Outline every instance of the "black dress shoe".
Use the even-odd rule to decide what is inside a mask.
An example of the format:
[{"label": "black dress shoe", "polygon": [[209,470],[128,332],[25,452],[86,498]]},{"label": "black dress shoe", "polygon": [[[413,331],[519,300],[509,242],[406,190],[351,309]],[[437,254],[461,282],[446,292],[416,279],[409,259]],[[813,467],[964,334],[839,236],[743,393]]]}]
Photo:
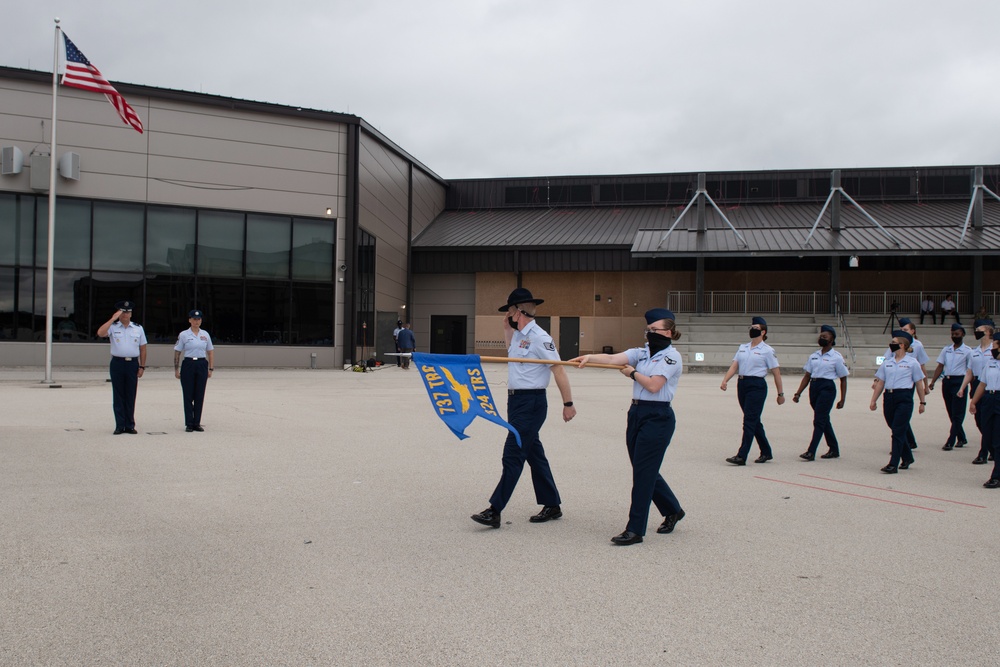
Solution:
[{"label": "black dress shoe", "polygon": [[130,428],[132,429],[126,429],[125,432],[129,434],[137,434],[137,430],[134,428]]},{"label": "black dress shoe", "polygon": [[830,459],[839,458],[839,452],[828,451],[828,452],[824,454],[819,458],[826,459]]},{"label": "black dress shoe", "polygon": [[884,473],[889,474],[893,474],[897,473],[897,466],[887,465],[880,469]]},{"label": "black dress shoe", "polygon": [[761,454],[756,460],[755,458],[755,463],[765,463],[769,461],[773,458],[771,455],[767,455]]},{"label": "black dress shoe", "polygon": [[916,449],[918,448],[917,443],[910,443],[910,446],[909,444],[910,449]]},{"label": "black dress shoe", "polygon": [[954,445],[947,443],[941,448],[945,451],[949,451],[953,450]]},{"label": "black dress shoe", "polygon": [[983,457],[980,456],[976,458],[971,462],[975,465],[983,465],[988,463],[987,459]]},{"label": "black dress shoe", "polygon": [[656,532],[659,534],[668,534],[673,531],[677,522],[684,518],[686,514],[683,509],[678,512],[667,516],[666,516]]},{"label": "black dress shoe", "polygon": [[612,537],[611,540],[615,545],[630,545],[643,542],[643,537],[635,533],[626,530],[619,535]]},{"label": "black dress shoe", "polygon": [[540,523],[561,518],[562,514],[561,510],[559,506],[544,506],[538,514],[529,518],[529,521],[533,523]]},{"label": "black dress shoe", "polygon": [[197,425],[193,427],[193,430],[197,432],[204,432],[204,428],[200,425]]},{"label": "black dress shoe", "polygon": [[116,428],[113,433],[113,435],[119,435],[125,432],[124,429],[122,429]]},{"label": "black dress shoe", "polygon": [[739,456],[734,456],[726,459],[726,461],[730,463],[738,466],[742,466],[746,465],[746,459]]},{"label": "black dress shoe", "polygon": [[898,467],[899,470],[906,470],[910,467],[911,463],[907,462],[901,462]]},{"label": "black dress shoe", "polygon": [[986,488],[991,489],[1000,488],[1000,479],[991,479],[982,485]]},{"label": "black dress shoe", "polygon": [[955,445],[956,448],[960,448],[964,447],[967,443],[967,440],[959,440]]},{"label": "black dress shoe", "polygon": [[501,513],[491,507],[479,513],[471,516],[472,520],[478,523],[489,526],[493,528],[499,528],[501,524]]},{"label": "black dress shoe", "polygon": [[799,455],[802,460],[809,461],[814,461],[816,456],[815,453],[806,451],[808,452]]},{"label": "black dress shoe", "polygon": [[191,426],[187,426],[185,429],[186,432],[191,433],[189,432],[194,432],[195,428]]}]

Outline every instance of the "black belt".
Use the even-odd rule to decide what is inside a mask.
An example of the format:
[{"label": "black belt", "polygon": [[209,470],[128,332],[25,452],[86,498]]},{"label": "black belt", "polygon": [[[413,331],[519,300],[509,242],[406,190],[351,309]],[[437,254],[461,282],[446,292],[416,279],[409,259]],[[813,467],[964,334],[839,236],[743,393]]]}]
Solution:
[{"label": "black belt", "polygon": [[811,378],[810,380],[811,384],[813,382],[823,382],[821,381],[829,382],[833,382],[833,379],[827,378]]},{"label": "black belt", "polygon": [[888,394],[896,392],[908,392],[913,393],[913,387],[909,388],[886,389],[883,392]]},{"label": "black belt", "polygon": [[989,394],[995,394],[1000,393],[1000,390],[984,390],[984,393]]},{"label": "black belt", "polygon": [[125,357],[115,356],[113,355],[112,359],[117,359],[128,362],[134,361],[137,359],[134,357]]},{"label": "black belt", "polygon": [[738,375],[738,379],[764,379],[765,376],[752,376]]},{"label": "black belt", "polygon": [[631,404],[636,405],[657,406],[668,407],[671,405],[670,401],[658,401],[646,400],[632,399]]},{"label": "black belt", "polygon": [[946,375],[945,374],[944,379],[964,379],[965,375]]},{"label": "black belt", "polygon": [[196,357],[194,357],[190,358],[186,357],[185,356],[184,361],[197,361],[201,360],[203,361],[207,359],[203,357],[202,358]]},{"label": "black belt", "polygon": [[519,395],[523,395],[542,394],[546,393],[547,389],[508,389],[508,396]]}]

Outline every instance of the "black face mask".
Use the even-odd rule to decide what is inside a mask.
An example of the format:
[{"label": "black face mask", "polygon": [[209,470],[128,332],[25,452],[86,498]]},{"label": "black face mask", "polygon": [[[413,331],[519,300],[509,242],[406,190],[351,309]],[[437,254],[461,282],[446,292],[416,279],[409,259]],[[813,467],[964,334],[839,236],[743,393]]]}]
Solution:
[{"label": "black face mask", "polygon": [[516,321],[512,318],[508,316],[507,320],[510,327],[515,330],[518,330],[518,325]]},{"label": "black face mask", "polygon": [[980,340],[985,336],[985,332],[981,331],[975,331],[974,334],[976,340]]},{"label": "black face mask", "polygon": [[759,329],[751,328],[749,331],[749,335],[750,339],[755,339],[761,336],[763,332]]},{"label": "black face mask", "polygon": [[1000,356],[1000,349],[995,348],[991,350],[991,351],[993,358],[996,359]]},{"label": "black face mask", "polygon": [[818,339],[818,344],[821,348],[824,347],[830,346],[834,345],[832,340],[828,340],[822,337]]},{"label": "black face mask", "polygon": [[650,332],[647,332],[645,335],[649,345],[650,353],[654,355],[660,351],[670,346],[673,340],[663,335]]},{"label": "black face mask", "polygon": [[898,351],[900,349],[901,345],[897,343],[890,343],[889,346],[890,351],[894,353]]},{"label": "black face mask", "polygon": [[963,341],[964,338],[960,336],[956,337],[952,337],[952,341],[953,341],[955,345],[961,345]]}]

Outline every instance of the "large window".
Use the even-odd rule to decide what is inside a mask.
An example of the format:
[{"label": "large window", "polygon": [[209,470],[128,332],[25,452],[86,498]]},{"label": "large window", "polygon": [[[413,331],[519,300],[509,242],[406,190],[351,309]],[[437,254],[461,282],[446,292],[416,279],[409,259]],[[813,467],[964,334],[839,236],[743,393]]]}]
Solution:
[{"label": "large window", "polygon": [[[144,209],[141,205],[95,202],[93,209],[93,261],[92,268],[96,270],[141,271],[143,267],[143,221]],[[60,232],[57,227],[57,240]]]},{"label": "large window", "polygon": [[[90,265],[91,231],[91,202],[81,200],[66,200],[58,197],[56,205],[54,257],[54,268],[87,269]],[[35,266],[47,267],[48,229],[48,201],[40,198],[36,207],[35,244]]]},{"label": "large window", "polygon": [[216,211],[201,211],[198,218],[198,233],[197,264],[198,274],[205,275],[239,277],[243,275],[244,228],[244,214]]},{"label": "large window", "polygon": [[291,239],[291,223],[289,218],[271,216],[247,215],[247,277],[289,278],[289,262]]},{"label": "large window", "polygon": [[[336,221],[166,206],[59,198],[57,207],[53,291],[54,341],[94,341],[96,329],[110,317],[118,300],[135,301],[134,320],[145,328],[149,342],[173,343],[178,333],[189,326],[187,312],[195,307],[205,311],[204,326],[220,344],[333,345]],[[46,197],[0,192],[0,340],[44,340],[45,328],[48,213]],[[365,310],[374,311],[374,237],[364,233],[365,250],[360,253]],[[366,319],[373,327],[372,311]]]},{"label": "large window", "polygon": [[159,207],[149,207],[147,214],[146,272],[161,274],[190,275],[195,274],[196,214],[195,210]]}]

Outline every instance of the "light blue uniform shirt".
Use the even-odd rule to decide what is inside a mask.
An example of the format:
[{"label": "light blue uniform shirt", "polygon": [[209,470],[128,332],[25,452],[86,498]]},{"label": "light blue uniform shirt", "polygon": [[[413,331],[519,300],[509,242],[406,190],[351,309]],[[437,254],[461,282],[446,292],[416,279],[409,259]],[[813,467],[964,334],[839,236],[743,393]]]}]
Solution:
[{"label": "light blue uniform shirt", "polygon": [[210,336],[207,331],[201,330],[196,335],[190,328],[179,334],[179,338],[173,350],[184,353],[184,358],[193,359],[201,359],[207,357],[207,352],[214,349]]},{"label": "light blue uniform shirt", "polygon": [[924,378],[924,372],[917,360],[909,355],[905,355],[902,359],[897,361],[895,356],[888,357],[877,370],[875,377],[884,381],[884,389],[888,390],[905,389],[913,388],[915,384]]},{"label": "light blue uniform shirt", "polygon": [[738,375],[744,376],[765,377],[768,371],[779,366],[774,350],[765,342],[761,342],[752,347],[752,341],[742,344],[739,348],[733,360],[738,362]]},{"label": "light blue uniform shirt", "polygon": [[[508,357],[556,360],[561,360],[552,338],[532,319],[523,329],[514,331],[508,351]],[[508,363],[508,389],[543,389],[547,387],[551,377],[551,367],[545,364],[523,363]]]},{"label": "light blue uniform shirt", "polygon": [[991,354],[989,361],[985,363],[982,373],[979,380],[986,385],[984,390],[991,391],[1000,391],[1000,361],[992,358]]},{"label": "light blue uniform shirt", "polygon": [[972,349],[970,356],[970,369],[975,379],[980,377],[988,361],[992,360],[991,345],[984,350],[978,345]]},{"label": "light blue uniform shirt", "polygon": [[[914,339],[910,348],[907,352],[907,356],[911,356],[915,358],[922,367],[925,364],[929,361],[929,356],[927,355],[923,345],[919,340]],[[885,359],[888,359],[894,355],[891,350],[887,347],[883,355]]]},{"label": "light blue uniform shirt", "polygon": [[936,363],[943,365],[943,375],[948,376],[964,376],[966,371],[970,366],[972,350],[968,345],[963,344],[956,349],[953,344],[945,346],[937,358]]},{"label": "light blue uniform shirt", "polygon": [[652,393],[643,388],[638,382],[633,382],[633,399],[646,401],[669,402],[673,400],[682,371],[681,354],[671,345],[650,357],[648,343],[645,347],[626,350],[625,353],[628,358],[628,364],[634,367],[638,373],[647,376],[662,376],[666,378],[666,382],[658,392]]},{"label": "light blue uniform shirt", "polygon": [[143,328],[132,321],[126,328],[120,321],[110,325],[108,334],[110,345],[111,355],[115,357],[132,358],[138,358],[140,353],[140,347],[148,344]]},{"label": "light blue uniform shirt", "polygon": [[812,353],[803,368],[803,370],[811,375],[812,379],[829,379],[831,380],[847,376],[849,372],[843,357],[840,352],[832,348],[824,354],[821,349]]}]

